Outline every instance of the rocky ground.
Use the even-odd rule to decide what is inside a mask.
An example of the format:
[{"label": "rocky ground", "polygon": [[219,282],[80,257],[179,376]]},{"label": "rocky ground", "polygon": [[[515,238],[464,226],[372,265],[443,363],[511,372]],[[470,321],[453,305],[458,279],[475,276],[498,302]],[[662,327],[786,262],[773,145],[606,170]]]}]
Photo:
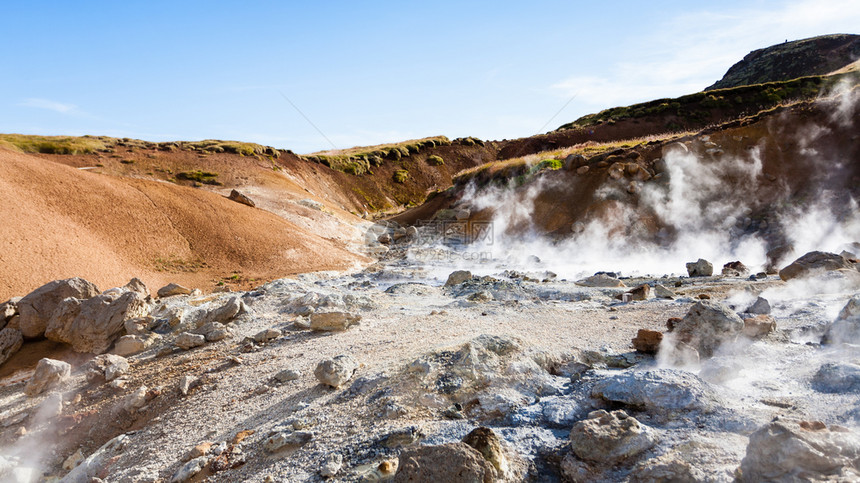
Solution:
[{"label": "rocky ground", "polygon": [[12,481],[351,481],[787,481],[806,480],[851,481],[860,477],[860,441],[855,431],[860,421],[860,360],[856,266],[852,255],[812,254],[778,274],[751,274],[736,264],[717,276],[705,260],[689,264],[690,275],[630,278],[608,272],[576,281],[561,279],[534,258],[529,270],[496,271],[493,263],[439,278],[439,266],[416,263],[408,232],[382,228],[398,244],[373,246],[380,262],[353,273],[316,273],[275,281],[248,292],[201,294],[174,285],[152,294],[138,281],[103,292],[81,279],[53,283],[5,305],[0,390],[0,477]]}]

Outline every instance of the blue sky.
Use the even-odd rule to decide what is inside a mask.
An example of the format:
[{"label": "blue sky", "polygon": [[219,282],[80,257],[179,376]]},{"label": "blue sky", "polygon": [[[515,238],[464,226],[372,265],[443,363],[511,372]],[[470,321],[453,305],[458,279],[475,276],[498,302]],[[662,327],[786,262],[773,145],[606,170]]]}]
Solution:
[{"label": "blue sky", "polygon": [[[55,2],[34,1],[5,4],[0,40],[4,46],[4,68],[0,77],[0,132],[57,135],[106,135],[159,141],[216,138],[258,142],[304,153],[333,147],[344,148],[434,135],[475,136],[485,139],[515,138],[549,130],[585,114],[613,106],[696,92],[714,82],[749,51],[784,41],[828,33],[860,33],[860,2],[837,0],[686,2],[657,0],[646,2],[533,1],[529,2],[312,2]],[[282,96],[289,98],[325,135],[321,135]]]}]

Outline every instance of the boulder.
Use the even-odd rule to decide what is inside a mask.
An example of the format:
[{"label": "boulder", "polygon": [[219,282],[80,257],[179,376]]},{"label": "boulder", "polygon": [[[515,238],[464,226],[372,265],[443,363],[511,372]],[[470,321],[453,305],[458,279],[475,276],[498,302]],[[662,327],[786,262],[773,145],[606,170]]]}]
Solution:
[{"label": "boulder", "polygon": [[823,423],[816,421],[811,422],[788,419],[778,419],[762,427],[750,436],[745,456],[742,460],[737,480],[741,482],[757,482],[761,481],[782,482],[805,481],[857,481],[860,477],[860,438],[856,433],[841,427],[833,426],[829,428]]},{"label": "boulder", "polygon": [[713,265],[706,260],[700,258],[695,262],[690,262],[686,263],[686,268],[690,277],[696,277],[711,276],[713,273]]},{"label": "boulder", "polygon": [[747,308],[746,312],[752,314],[762,314],[766,315],[771,313],[771,306],[767,299],[759,296],[753,304],[748,308]]},{"label": "boulder", "polygon": [[18,314],[18,310],[17,306],[20,298],[12,299],[1,304],[0,305],[0,329],[4,328],[7,323],[14,317]]},{"label": "boulder", "polygon": [[850,343],[856,343],[860,342],[860,295],[854,295],[846,304],[840,312],[835,321],[828,326],[822,339],[822,343],[827,344]]},{"label": "boulder", "polygon": [[614,298],[627,302],[632,301],[642,301],[647,300],[650,294],[650,286],[647,284],[642,284],[633,289],[618,295]]},{"label": "boulder", "polygon": [[605,274],[597,274],[575,282],[578,285],[588,287],[625,287],[625,284],[620,280]]},{"label": "boulder", "polygon": [[749,274],[749,269],[742,262],[738,261],[732,261],[734,262],[729,262],[724,265],[721,272],[723,276],[739,277]]},{"label": "boulder", "polygon": [[121,356],[113,354],[103,354],[94,358],[85,365],[86,376],[89,382],[100,382],[111,381],[126,373],[130,366],[127,359]]},{"label": "boulder", "polygon": [[217,322],[222,324],[226,324],[238,315],[245,311],[245,307],[240,296],[230,296],[219,305],[209,310],[200,316],[196,321],[196,326],[199,328],[208,323]]},{"label": "boulder", "polygon": [[661,284],[657,284],[654,288],[654,293],[655,297],[663,299],[673,299],[677,296],[673,291]]},{"label": "boulder", "polygon": [[192,293],[191,289],[182,286],[174,283],[171,283],[159,289],[157,292],[158,297],[163,298],[178,295],[187,295]]},{"label": "boulder", "polygon": [[812,384],[813,388],[820,392],[829,393],[833,393],[860,392],[860,365],[849,363],[826,363],[821,366],[812,379]]},{"label": "boulder", "polygon": [[44,358],[37,363],[34,374],[28,382],[24,389],[24,393],[29,397],[33,397],[41,393],[45,390],[68,378],[71,372],[71,365],[67,362]]},{"label": "boulder", "polygon": [[122,290],[136,292],[140,294],[145,298],[150,297],[150,293],[144,282],[137,278],[132,278],[127,284],[122,287]]},{"label": "boulder", "polygon": [[4,363],[22,347],[23,343],[23,336],[19,330],[10,328],[5,328],[0,331],[0,366]]},{"label": "boulder", "polygon": [[395,483],[420,482],[478,483],[490,483],[496,480],[496,472],[492,465],[482,457],[480,452],[466,444],[461,442],[432,446],[405,449],[399,456],[398,468],[393,480]]},{"label": "boulder", "polygon": [[232,188],[230,195],[229,193],[228,199],[246,205],[250,207],[256,207],[255,202],[247,196]]},{"label": "boulder", "polygon": [[70,344],[75,351],[99,354],[104,353],[123,329],[125,320],[144,316],[150,311],[144,296],[137,292],[116,290],[104,293],[85,300],[67,298],[57,308],[46,328],[45,335],[48,339]]},{"label": "boulder", "polygon": [[701,356],[710,357],[720,345],[735,341],[744,328],[744,321],[735,313],[723,304],[705,301],[700,301],[693,305],[683,319],[675,324],[673,331],[679,341],[689,344],[697,350]]},{"label": "boulder", "polygon": [[696,410],[709,411],[719,402],[718,396],[709,384],[690,372],[674,369],[653,369],[644,371],[624,372],[601,379],[592,388],[592,396],[638,408],[642,408],[659,413]]},{"label": "boulder", "polygon": [[278,329],[272,328],[267,328],[255,334],[253,338],[255,342],[260,343],[266,343],[279,337],[282,335],[282,331]]},{"label": "boulder", "polygon": [[39,337],[43,335],[54,312],[63,301],[70,297],[78,299],[88,299],[99,294],[99,291],[95,285],[81,278],[74,278],[53,281],[37,289],[21,299],[16,306],[20,315],[18,324],[23,336],[28,338]]},{"label": "boulder", "polygon": [[478,427],[473,430],[463,438],[463,442],[478,451],[483,457],[487,461],[493,465],[500,476],[508,475],[510,470],[508,461],[501,443],[501,441],[492,429],[485,427]]},{"label": "boulder", "polygon": [[609,412],[602,410],[597,410],[589,414],[587,419],[577,422],[573,427],[570,433],[570,443],[571,451],[580,459],[590,463],[602,466],[611,466],[626,462],[655,446],[659,442],[655,431],[642,424],[622,410]]},{"label": "boulder", "polygon": [[126,335],[119,338],[114,345],[113,353],[122,356],[126,356],[136,354],[141,352],[148,348],[150,339],[148,339],[138,335]]},{"label": "boulder", "polygon": [[459,270],[451,273],[446,281],[445,286],[452,286],[461,284],[472,279],[472,275],[471,272],[463,270]]},{"label": "boulder", "polygon": [[659,350],[660,344],[663,338],[663,334],[658,331],[654,331],[646,329],[639,329],[636,337],[632,339],[632,343],[635,350],[642,353],[655,355]]},{"label": "boulder", "polygon": [[184,350],[189,350],[196,347],[201,346],[206,343],[205,336],[199,334],[195,334],[187,332],[179,333],[174,342],[176,346]]},{"label": "boulder", "polygon": [[360,322],[362,316],[346,312],[327,312],[321,313],[317,312],[310,315],[310,329],[316,331],[343,331]]},{"label": "boulder", "polygon": [[827,271],[831,271],[841,269],[854,269],[854,265],[849,260],[838,254],[817,251],[813,251],[802,256],[789,265],[779,271],[779,276],[782,280],[787,281],[796,278],[817,275]]},{"label": "boulder", "polygon": [[777,326],[776,321],[774,318],[768,315],[759,315],[743,319],[744,326],[742,330],[742,334],[747,337],[753,339],[758,339],[766,336],[775,331]]},{"label": "boulder", "polygon": [[318,364],[314,371],[314,375],[322,384],[337,388],[351,379],[358,367],[357,361],[348,355],[338,355],[333,358],[322,361]]}]

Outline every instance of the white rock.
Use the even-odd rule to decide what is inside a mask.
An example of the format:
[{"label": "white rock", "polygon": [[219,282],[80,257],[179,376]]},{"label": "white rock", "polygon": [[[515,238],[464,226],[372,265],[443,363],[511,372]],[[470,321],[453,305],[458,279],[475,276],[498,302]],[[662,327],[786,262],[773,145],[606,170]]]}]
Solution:
[{"label": "white rock", "polygon": [[205,336],[197,334],[193,334],[188,332],[183,332],[177,336],[174,342],[176,346],[177,346],[184,350],[188,350],[195,347],[202,346],[206,341]]},{"label": "white rock", "polygon": [[87,299],[99,294],[97,287],[93,284],[81,278],[75,278],[53,281],[37,289],[21,299],[18,303],[17,307],[20,317],[18,324],[23,335],[27,338],[38,337],[44,334],[50,319],[57,307],[67,298]]},{"label": "white rock", "polygon": [[191,387],[198,379],[189,375],[185,375],[180,379],[178,387],[181,394],[187,395]]},{"label": "white rock", "polygon": [[350,356],[346,355],[340,355],[330,359],[321,361],[317,366],[314,372],[315,377],[323,384],[328,385],[335,388],[339,387],[351,379],[358,367],[357,361]]},{"label": "white rock", "polygon": [[98,295],[86,300],[67,298],[59,305],[49,321],[45,333],[47,339],[70,344],[75,351],[100,354],[105,352],[123,329],[125,319],[143,317],[149,312],[149,306],[144,296],[137,292],[125,291],[127,292],[117,291]]},{"label": "white rock", "polygon": [[175,473],[171,479],[171,483],[183,483],[189,480],[199,473],[209,462],[209,458],[205,456],[202,456],[195,458],[185,464]]},{"label": "white rock", "polygon": [[53,386],[69,377],[71,372],[71,365],[66,362],[43,358],[38,363],[34,374],[24,389],[24,393],[28,396],[32,397],[38,395],[46,389]]},{"label": "white rock", "polygon": [[279,382],[283,383],[299,379],[301,377],[301,373],[295,370],[291,369],[285,369],[276,374],[275,377]]},{"label": "white rock", "polygon": [[343,458],[341,454],[337,453],[329,454],[324,461],[320,470],[320,475],[326,478],[333,477],[339,472],[342,467],[343,463]]},{"label": "white rock", "polygon": [[261,343],[265,343],[277,338],[283,334],[280,330],[272,328],[268,328],[255,334],[253,338],[256,342]]},{"label": "white rock", "polygon": [[163,298],[178,295],[187,295],[192,293],[191,289],[182,286],[174,283],[171,283],[159,289],[157,293],[158,297]]}]

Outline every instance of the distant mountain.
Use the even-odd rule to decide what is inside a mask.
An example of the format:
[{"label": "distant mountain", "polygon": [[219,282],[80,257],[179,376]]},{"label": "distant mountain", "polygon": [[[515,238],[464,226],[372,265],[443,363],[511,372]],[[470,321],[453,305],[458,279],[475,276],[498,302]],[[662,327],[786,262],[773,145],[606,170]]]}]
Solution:
[{"label": "distant mountain", "polygon": [[705,89],[710,90],[794,79],[800,77],[826,74],[840,69],[860,59],[860,35],[842,34],[834,34],[787,42],[750,52],[742,60],[731,67],[721,80]]}]

